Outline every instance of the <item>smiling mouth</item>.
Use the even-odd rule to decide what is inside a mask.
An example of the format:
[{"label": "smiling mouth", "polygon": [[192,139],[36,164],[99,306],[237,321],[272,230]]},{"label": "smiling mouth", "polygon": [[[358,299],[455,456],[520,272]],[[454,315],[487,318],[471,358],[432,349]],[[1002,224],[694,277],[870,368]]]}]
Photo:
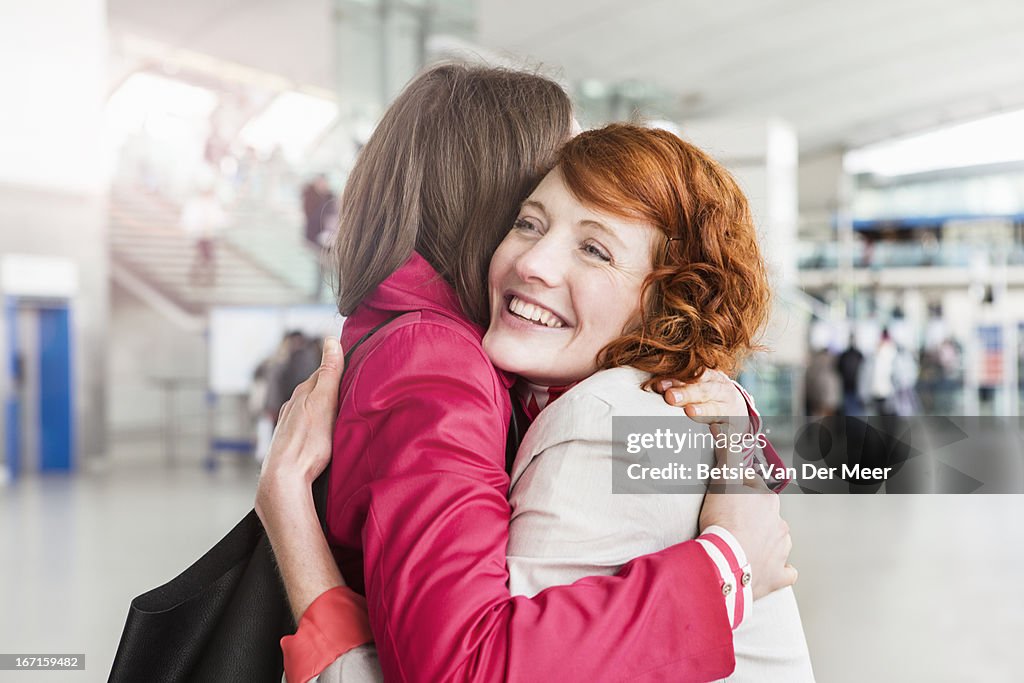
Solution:
[{"label": "smiling mouth", "polygon": [[556,314],[540,306],[522,301],[514,295],[508,298],[507,309],[513,315],[525,321],[530,322],[536,325],[549,328],[561,328],[566,325]]}]

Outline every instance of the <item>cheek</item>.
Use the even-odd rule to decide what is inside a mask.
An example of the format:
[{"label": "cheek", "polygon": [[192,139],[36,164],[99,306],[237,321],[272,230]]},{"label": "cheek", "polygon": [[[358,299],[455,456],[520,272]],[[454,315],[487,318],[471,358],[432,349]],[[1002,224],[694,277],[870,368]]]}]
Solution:
[{"label": "cheek", "polygon": [[585,307],[588,314],[585,318],[590,343],[598,348],[602,348],[619,337],[639,319],[640,288],[623,282],[611,283],[606,281],[601,283],[596,282],[580,290],[575,298],[579,307]]},{"label": "cheek", "polygon": [[623,334],[638,319],[639,309],[638,305],[639,295],[630,291],[620,293],[608,307],[609,343]]}]

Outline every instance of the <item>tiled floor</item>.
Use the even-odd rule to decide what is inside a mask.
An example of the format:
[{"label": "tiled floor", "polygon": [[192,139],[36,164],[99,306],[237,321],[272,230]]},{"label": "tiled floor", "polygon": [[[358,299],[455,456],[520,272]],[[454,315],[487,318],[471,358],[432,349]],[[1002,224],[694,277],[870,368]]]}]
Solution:
[{"label": "tiled floor", "polygon": [[[797,592],[819,682],[1021,681],[1021,637],[1024,633],[1024,596],[1019,585],[1024,565],[1024,496],[892,496],[888,497],[786,496],[783,506],[796,542],[792,560],[801,572]],[[69,478],[25,479],[0,490],[0,652],[85,652],[86,672],[0,674],[0,681],[105,681],[131,597],[171,578],[213,544],[251,507],[257,470],[227,464],[214,474],[186,464],[170,470],[152,459],[146,464],[117,464],[102,471]]]},{"label": "tiled floor", "polygon": [[106,681],[131,598],[174,577],[223,536],[252,506],[257,470],[223,467],[212,475],[195,466],[169,470],[157,463],[141,467],[120,467],[72,478],[23,479],[6,490],[0,487],[0,615],[0,652],[49,653],[86,653],[85,672],[24,673],[0,672],[1,682]]}]

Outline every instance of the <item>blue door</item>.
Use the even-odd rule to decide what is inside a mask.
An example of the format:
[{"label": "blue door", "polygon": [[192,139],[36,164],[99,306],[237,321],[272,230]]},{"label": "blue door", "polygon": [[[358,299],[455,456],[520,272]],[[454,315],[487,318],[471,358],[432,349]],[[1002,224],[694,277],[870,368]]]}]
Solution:
[{"label": "blue door", "polygon": [[67,306],[39,308],[39,414],[40,418],[39,459],[41,471],[70,471],[72,467],[73,436],[69,313]]},{"label": "blue door", "polygon": [[74,432],[73,419],[70,315],[66,304],[9,299],[6,306],[6,322],[9,354],[8,367],[10,392],[5,400],[6,451],[9,474],[13,477],[26,468],[47,472],[70,471],[73,467]]}]

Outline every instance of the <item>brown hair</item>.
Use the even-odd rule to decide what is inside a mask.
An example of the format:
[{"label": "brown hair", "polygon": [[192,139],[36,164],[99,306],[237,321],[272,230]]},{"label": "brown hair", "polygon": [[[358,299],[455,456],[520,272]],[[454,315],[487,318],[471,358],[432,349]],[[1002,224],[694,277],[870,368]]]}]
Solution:
[{"label": "brown hair", "polygon": [[578,135],[561,150],[558,163],[568,188],[582,202],[606,213],[653,224],[660,233],[653,256],[653,270],[644,284],[640,324],[604,348],[597,359],[602,368],[631,365],[657,376],[670,376],[686,381],[696,379],[706,367],[734,373],[743,355],[757,348],[754,337],[766,319],[770,298],[767,276],[747,200],[731,175],[703,151],[667,131],[617,124]]},{"label": "brown hair", "polygon": [[338,279],[338,311],[347,316],[374,289],[404,263],[415,249],[456,291],[466,316],[483,325],[488,321],[487,272],[491,256],[517,215],[518,207],[553,163],[558,147],[569,137],[572,116],[570,99],[558,84],[539,75],[502,69],[462,65],[444,65],[427,70],[411,82],[389,107],[353,167],[340,203],[340,229],[332,249]]}]

